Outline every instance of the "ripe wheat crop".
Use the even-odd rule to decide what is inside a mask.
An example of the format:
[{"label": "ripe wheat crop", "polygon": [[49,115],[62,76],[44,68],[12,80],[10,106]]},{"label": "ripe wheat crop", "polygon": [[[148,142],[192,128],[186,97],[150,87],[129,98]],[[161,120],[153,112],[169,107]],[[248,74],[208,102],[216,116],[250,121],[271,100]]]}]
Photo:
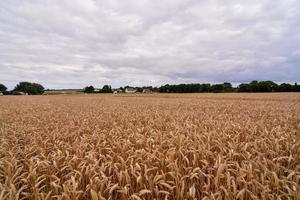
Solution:
[{"label": "ripe wheat crop", "polygon": [[117,95],[25,96],[0,96],[0,199],[90,199],[94,200],[115,199],[125,200],[160,199],[240,199],[300,199],[300,94],[184,94]]}]

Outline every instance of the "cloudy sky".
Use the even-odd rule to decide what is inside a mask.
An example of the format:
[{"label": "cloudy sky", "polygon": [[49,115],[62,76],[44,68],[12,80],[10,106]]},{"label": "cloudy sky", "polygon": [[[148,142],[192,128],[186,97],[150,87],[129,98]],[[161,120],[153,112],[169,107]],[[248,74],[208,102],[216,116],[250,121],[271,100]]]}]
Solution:
[{"label": "cloudy sky", "polygon": [[100,88],[103,84],[110,84],[114,87],[129,85],[137,86],[148,85],[159,85],[169,83],[204,82],[216,83],[226,81],[238,83],[250,81],[254,79],[261,80],[270,79],[279,82],[300,82],[300,0],[294,0],[178,0],[29,0],[0,0],[0,82],[11,88],[20,81],[31,81],[41,83],[47,88],[81,88],[87,85],[93,85]]}]

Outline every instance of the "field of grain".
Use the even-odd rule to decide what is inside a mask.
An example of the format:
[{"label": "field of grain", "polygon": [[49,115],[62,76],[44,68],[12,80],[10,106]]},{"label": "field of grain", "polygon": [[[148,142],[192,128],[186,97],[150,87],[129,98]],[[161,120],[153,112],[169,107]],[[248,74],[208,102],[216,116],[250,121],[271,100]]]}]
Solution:
[{"label": "field of grain", "polygon": [[300,199],[300,94],[160,94],[138,95],[72,95],[50,96],[0,96],[0,199],[91,199],[95,200],[110,199],[178,199]]}]

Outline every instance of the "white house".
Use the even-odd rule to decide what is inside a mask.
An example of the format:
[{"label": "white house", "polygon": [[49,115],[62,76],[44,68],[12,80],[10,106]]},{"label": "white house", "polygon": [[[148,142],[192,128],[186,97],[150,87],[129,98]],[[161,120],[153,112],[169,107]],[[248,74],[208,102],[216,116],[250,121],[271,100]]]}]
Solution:
[{"label": "white house", "polygon": [[3,96],[3,94],[4,93],[0,92],[0,96]]},{"label": "white house", "polygon": [[125,91],[125,93],[136,93],[138,91],[134,88],[126,88]]}]

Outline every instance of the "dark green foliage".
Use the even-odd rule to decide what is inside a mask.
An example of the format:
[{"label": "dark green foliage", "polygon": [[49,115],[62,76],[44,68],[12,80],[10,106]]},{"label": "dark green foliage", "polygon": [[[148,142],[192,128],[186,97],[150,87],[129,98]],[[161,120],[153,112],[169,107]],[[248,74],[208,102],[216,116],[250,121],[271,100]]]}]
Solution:
[{"label": "dark green foliage", "polygon": [[7,90],[7,87],[4,85],[0,83],[0,92],[3,92]]},{"label": "dark green foliage", "polygon": [[252,92],[252,89],[250,84],[248,84],[242,83],[244,84],[240,84],[238,87],[238,91],[241,92]]},{"label": "dark green foliage", "polygon": [[281,92],[292,92],[294,88],[293,89],[293,85],[285,83],[283,83],[278,86],[278,91]]},{"label": "dark green foliage", "polygon": [[104,85],[102,89],[101,90],[102,93],[112,93],[113,92],[111,86],[109,85]]},{"label": "dark green foliage", "polygon": [[142,91],[143,93],[143,88],[142,87],[138,87],[137,90],[137,92],[141,93]]},{"label": "dark green foliage", "polygon": [[167,84],[162,86],[158,88],[154,88],[153,91],[155,91],[163,93],[191,93],[212,92],[216,93],[231,92],[300,92],[300,86],[296,83],[293,85],[287,83],[283,83],[279,85],[278,85],[272,81],[258,81],[254,80],[249,83],[244,83],[240,84],[237,88],[233,88],[231,83],[227,82],[225,82],[222,84],[198,84],[200,83],[187,84],[171,85]]},{"label": "dark green foliage", "polygon": [[276,92],[277,90],[277,86],[279,86],[275,83],[271,81],[262,81],[258,83],[258,91],[261,92]]},{"label": "dark green foliage", "polygon": [[238,92],[300,92],[300,89],[299,84],[298,86],[296,82],[294,85],[292,85],[288,83],[283,83],[279,85],[271,81],[259,81],[261,82],[255,81],[253,81],[249,83],[250,84],[244,83],[239,85],[238,88]]},{"label": "dark green foliage", "polygon": [[250,84],[244,83],[239,85],[238,88],[238,92],[292,92],[293,90],[293,86],[289,84],[284,83],[280,85],[278,85],[275,83],[271,81],[253,81],[249,83]]},{"label": "dark green foliage", "polygon": [[296,92],[300,92],[300,84],[299,86],[296,82],[293,87],[293,91]]},{"label": "dark green foliage", "polygon": [[231,83],[226,82],[222,84],[209,85],[211,84],[201,84],[197,83],[189,84],[169,85],[169,84],[162,86],[158,88],[158,91],[164,93],[192,93],[211,92],[232,92],[233,90]]},{"label": "dark green foliage", "polygon": [[84,93],[93,93],[95,89],[94,88],[93,86],[88,86],[83,89]]},{"label": "dark green foliage", "polygon": [[213,92],[219,93],[220,92],[224,92],[224,85],[222,84],[214,84],[216,85],[212,85],[210,90]]},{"label": "dark green foliage", "polygon": [[232,92],[233,90],[232,84],[228,82],[224,82],[223,85],[223,91],[226,92]]},{"label": "dark green foliage", "polygon": [[35,95],[42,94],[44,90],[44,88],[41,84],[28,82],[21,82],[15,86],[14,91],[17,92],[22,92],[27,93],[31,95]]},{"label": "dark green foliage", "polygon": [[258,92],[259,91],[258,88],[258,81],[254,80],[255,81],[250,82],[251,92]]}]

